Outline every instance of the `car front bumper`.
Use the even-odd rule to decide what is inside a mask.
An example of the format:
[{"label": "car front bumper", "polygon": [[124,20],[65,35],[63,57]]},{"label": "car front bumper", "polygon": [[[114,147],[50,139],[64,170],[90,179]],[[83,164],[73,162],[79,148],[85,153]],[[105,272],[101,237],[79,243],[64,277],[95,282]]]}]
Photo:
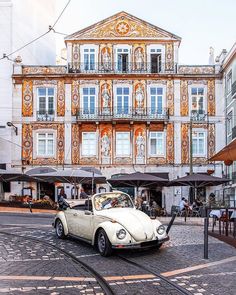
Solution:
[{"label": "car front bumper", "polygon": [[139,243],[120,244],[113,244],[112,247],[114,249],[141,249],[152,248],[157,247],[161,245],[165,242],[169,240],[169,236],[166,237],[158,240],[159,239],[148,241],[147,241]]}]

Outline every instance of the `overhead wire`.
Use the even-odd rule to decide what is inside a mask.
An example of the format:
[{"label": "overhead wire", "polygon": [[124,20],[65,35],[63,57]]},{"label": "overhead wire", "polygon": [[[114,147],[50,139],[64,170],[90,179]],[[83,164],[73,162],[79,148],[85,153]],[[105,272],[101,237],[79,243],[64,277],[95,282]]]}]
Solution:
[{"label": "overhead wire", "polygon": [[[8,57],[14,54],[28,46],[41,38],[48,34],[49,32],[54,31],[55,34],[57,32],[54,29],[55,25],[56,25],[63,14],[65,10],[68,6],[71,1],[72,0],[69,0],[66,5],[63,9],[62,11],[52,26],[49,26],[49,27],[48,31],[47,31],[31,41],[27,43],[19,48],[8,54],[6,54],[4,53],[0,60],[7,59],[11,59]],[[59,33],[58,31],[57,33]],[[61,34],[63,34],[62,32]]]}]

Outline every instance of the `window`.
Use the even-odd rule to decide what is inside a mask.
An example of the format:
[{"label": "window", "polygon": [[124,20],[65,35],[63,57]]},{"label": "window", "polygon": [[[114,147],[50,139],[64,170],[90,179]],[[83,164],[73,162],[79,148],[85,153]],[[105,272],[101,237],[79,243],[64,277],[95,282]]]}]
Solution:
[{"label": "window", "polygon": [[90,87],[92,88],[85,87],[87,88],[83,88],[82,95],[83,95],[82,100],[82,104],[83,114],[95,114],[95,102],[96,92],[95,87]]},{"label": "window", "polygon": [[150,155],[155,156],[164,156],[165,152],[164,151],[165,144],[164,143],[164,132],[150,132],[149,140],[150,154]]},{"label": "window", "polygon": [[230,71],[227,76],[226,79],[226,91],[227,95],[231,93],[232,87],[232,71]]},{"label": "window", "polygon": [[151,114],[162,114],[163,110],[163,88],[153,87],[151,87],[150,90],[150,96],[151,102],[150,100],[151,106]]},{"label": "window", "polygon": [[193,131],[192,136],[192,148],[193,156],[197,157],[199,156],[203,157],[206,156],[205,136],[205,132],[197,131]]},{"label": "window", "polygon": [[54,134],[52,133],[38,133],[37,136],[37,154],[38,156],[51,157],[54,155]]},{"label": "window", "polygon": [[192,109],[191,108],[193,114],[199,113],[197,114],[203,114],[204,112],[204,88],[199,88],[193,87],[195,88],[191,88],[191,99],[192,105],[191,103]]},{"label": "window", "polygon": [[227,130],[227,135],[231,135],[233,126],[233,111],[230,111],[227,115],[227,126],[226,124]]},{"label": "window", "polygon": [[130,133],[128,132],[117,132],[116,135],[116,155],[119,156],[130,156]]},{"label": "window", "polygon": [[118,48],[117,51],[117,70],[120,72],[127,72],[129,67],[128,68],[129,62],[129,49],[127,48]]},{"label": "window", "polygon": [[87,70],[95,70],[95,49],[93,48],[86,48],[88,49],[84,49],[84,69]]},{"label": "window", "polygon": [[53,115],[54,113],[54,88],[38,88],[38,114],[41,115],[46,115],[44,114]]},{"label": "window", "polygon": [[150,48],[150,55],[151,69],[151,73],[157,73],[161,72],[161,49],[156,49],[152,48],[151,50]]},{"label": "window", "polygon": [[82,156],[96,156],[97,145],[96,138],[96,132],[83,132],[82,135]]},{"label": "window", "polygon": [[116,112],[118,114],[128,114],[129,112],[129,107],[130,91],[129,87],[117,87],[116,92],[116,105],[117,103],[116,109],[117,107]]}]

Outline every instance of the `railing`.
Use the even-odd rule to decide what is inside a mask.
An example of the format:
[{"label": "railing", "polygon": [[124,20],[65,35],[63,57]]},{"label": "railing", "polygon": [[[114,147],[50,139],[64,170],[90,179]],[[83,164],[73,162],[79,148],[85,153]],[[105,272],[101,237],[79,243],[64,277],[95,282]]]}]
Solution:
[{"label": "railing", "polygon": [[161,74],[170,73],[176,73],[177,69],[177,64],[173,62],[156,64],[150,62],[140,63],[136,63],[132,62],[120,64],[121,63],[91,63],[89,64],[77,62],[72,62],[74,63],[68,63],[68,72],[71,73],[117,73],[115,74],[124,73],[133,73],[137,74],[139,73],[141,74],[146,73]]},{"label": "railing", "polygon": [[206,113],[202,110],[197,110],[199,111],[192,110],[191,113],[191,117],[192,121],[206,121],[208,117],[207,113]]},{"label": "railing", "polygon": [[45,112],[43,111],[37,111],[37,121],[54,121],[54,111]]},{"label": "railing", "polygon": [[80,120],[114,120],[114,119],[118,120],[120,119],[142,121],[150,120],[153,121],[153,120],[158,121],[168,120],[169,118],[169,112],[167,108],[160,110],[159,110],[152,108],[128,108],[130,107],[124,108],[114,107],[113,109],[107,108],[98,108],[82,109],[78,110],[77,115],[77,119]]}]

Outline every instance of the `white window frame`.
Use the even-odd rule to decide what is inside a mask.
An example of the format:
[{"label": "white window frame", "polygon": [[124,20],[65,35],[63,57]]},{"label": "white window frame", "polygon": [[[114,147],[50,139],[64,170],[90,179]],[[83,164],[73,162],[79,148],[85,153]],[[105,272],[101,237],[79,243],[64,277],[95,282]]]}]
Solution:
[{"label": "white window frame", "polygon": [[162,88],[162,93],[163,91],[162,98],[162,102],[163,114],[166,108],[166,86],[162,84],[150,84],[149,86],[148,84],[147,93],[147,106],[149,114],[151,114],[151,88]]},{"label": "white window frame", "polygon": [[119,114],[123,116],[127,115],[127,116],[133,112],[130,112],[130,109],[131,111],[133,107],[132,104],[132,86],[128,84],[117,84],[115,85],[114,85],[113,89],[114,97],[114,101],[113,110],[115,115],[119,115],[117,113],[117,88],[129,88],[129,99],[128,114]]},{"label": "white window frame", "polygon": [[[151,72],[151,56],[152,52],[151,51],[152,49],[157,50],[162,50],[160,51],[161,59],[161,71],[162,73],[165,69],[165,46],[163,45],[153,44],[151,44],[147,46],[147,63],[148,67],[150,70]],[[159,52],[158,53],[159,55]]]},{"label": "white window frame", "polygon": [[[234,126],[234,110],[235,109],[231,108],[227,111],[226,124],[226,129],[227,137],[233,136],[232,135],[232,129]],[[232,113],[231,122],[231,127],[229,130],[228,126],[229,122],[228,124],[228,117],[230,113]]]},{"label": "white window frame", "polygon": [[227,96],[231,95],[232,89],[233,80],[232,77],[232,69],[229,69],[231,70],[227,73],[226,78],[226,96]]},{"label": "white window frame", "polygon": [[[56,142],[55,131],[47,130],[37,130],[36,135],[36,157],[39,158],[55,158],[56,152]],[[46,153],[44,155],[40,154],[39,153],[39,139],[40,141],[39,135],[41,134],[45,134],[46,148]],[[48,154],[47,149],[48,151],[48,147],[47,142],[51,139],[53,140],[53,152],[52,154]],[[54,138],[48,138],[48,134],[52,134]]]},{"label": "white window frame", "polygon": [[[189,97],[189,111],[190,115],[192,115],[192,111],[196,111],[192,109],[192,97],[197,95],[192,95],[192,88],[203,88],[203,114],[206,114],[207,106],[207,101],[206,97],[207,93],[207,87],[206,85],[198,84],[192,84],[194,85],[189,85],[188,89]],[[197,112],[198,114],[198,111]]]},{"label": "white window frame", "polygon": [[[94,116],[97,112],[98,108],[98,86],[96,85],[89,84],[87,85],[83,85],[80,89],[80,110],[84,110],[83,101],[83,89],[86,88],[95,88],[95,112]],[[82,114],[85,115],[87,114]]]},{"label": "white window frame", "polygon": [[[98,45],[88,44],[83,44],[85,45],[81,45],[80,48],[81,64],[81,70],[84,71],[96,71],[98,68]],[[95,65],[94,70],[85,70],[84,57],[84,50],[86,49],[91,50],[89,49],[94,49],[94,50],[95,60],[94,58]]]},{"label": "white window frame", "polygon": [[[95,131],[84,131],[86,132],[82,132],[82,136],[81,151],[81,156],[84,157],[97,157],[97,151],[98,141],[97,132]],[[95,152],[93,155],[92,153],[86,154],[84,152],[84,138],[85,134],[94,134],[95,136]],[[91,146],[93,146],[92,144]]]},{"label": "white window frame", "polygon": [[[194,132],[199,133],[203,133],[204,135],[204,151],[201,155],[197,150],[197,153],[195,154],[193,153],[193,157],[195,158],[199,157],[203,157],[203,158],[207,157],[207,132],[203,129],[197,128],[199,129],[193,129],[192,134],[192,143],[193,145],[194,133]],[[193,152],[193,147],[192,146],[192,150]],[[199,150],[199,145],[198,148]]]},{"label": "white window frame", "polygon": [[41,88],[45,88],[46,90],[46,97],[45,95],[46,101],[46,108],[45,112],[48,113],[48,105],[49,97],[50,97],[52,96],[48,95],[48,89],[51,88],[52,88],[54,92],[53,99],[53,113],[54,111],[53,115],[55,116],[55,100],[56,102],[55,96],[56,98],[55,93],[55,87],[51,87],[47,86],[48,87],[41,86],[43,87],[37,87],[36,92],[37,90],[37,112],[41,111],[39,109],[39,101],[40,97],[44,97],[45,96],[40,96],[39,93],[39,89]]},{"label": "white window frame", "polygon": [[[149,134],[148,139],[149,143],[148,141],[149,152],[149,156],[154,157],[165,157],[166,155],[166,132],[164,131],[150,131]],[[163,144],[163,153],[159,153],[153,154],[151,152],[151,142],[152,136],[151,138],[152,133],[159,134],[163,135],[162,136]]]},{"label": "white window frame", "polygon": [[118,49],[123,49],[121,50],[128,49],[128,66],[127,71],[130,71],[131,69],[131,56],[132,46],[127,44],[117,44],[119,45],[114,45],[115,55],[114,53],[114,58],[115,70],[118,72],[123,72],[118,70]]},{"label": "white window frame", "polygon": [[[116,148],[116,157],[130,157],[131,155],[131,132],[127,131],[123,131],[125,132],[116,132],[115,144]],[[118,143],[117,145],[117,138],[118,134],[128,134],[129,136],[129,153],[125,154],[118,154],[117,147]]]}]

